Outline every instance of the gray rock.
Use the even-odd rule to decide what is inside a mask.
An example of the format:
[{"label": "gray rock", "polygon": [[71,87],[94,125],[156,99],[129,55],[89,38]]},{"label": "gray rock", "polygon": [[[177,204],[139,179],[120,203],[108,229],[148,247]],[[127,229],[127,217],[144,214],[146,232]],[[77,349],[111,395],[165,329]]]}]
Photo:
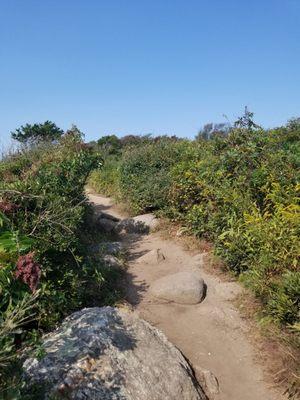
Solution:
[{"label": "gray rock", "polygon": [[155,281],[150,288],[150,292],[153,296],[161,299],[170,301],[182,304],[196,304],[202,301],[204,297],[205,293],[205,285],[203,279],[198,277],[197,275],[191,272],[179,272],[179,273],[168,275]]},{"label": "gray rock", "polygon": [[134,313],[110,307],[84,309],[66,318],[58,329],[45,337],[43,341],[45,356],[39,361],[33,358],[27,359],[24,365],[24,377],[29,391],[34,387],[44,388],[44,393],[38,398],[47,400],[55,396],[72,400],[94,399],[109,400],[201,400],[207,399],[200,385],[196,382],[192,369],[177,348],[173,346],[161,332],[136,316]]},{"label": "gray rock", "polygon": [[117,255],[125,250],[124,244],[121,242],[114,241],[116,242],[100,242],[100,243],[89,246],[89,251],[96,254],[100,255],[105,254]]},{"label": "gray rock", "polygon": [[112,215],[107,213],[101,212],[98,217],[98,222],[100,218],[101,219],[104,219],[102,218],[109,219],[115,222],[119,222],[120,220],[120,219]]},{"label": "gray rock", "polygon": [[151,230],[153,230],[157,228],[159,224],[159,221],[154,214],[150,213],[147,214],[139,215],[133,218],[133,220],[137,223],[141,223],[148,227]]},{"label": "gray rock", "polygon": [[106,233],[112,233],[115,231],[117,224],[118,223],[110,219],[104,218],[99,218],[98,221],[98,227]]},{"label": "gray rock", "polygon": [[105,266],[112,268],[118,269],[122,267],[122,262],[116,257],[112,255],[108,254],[103,257],[103,260],[105,264]]},{"label": "gray rock", "polygon": [[121,242],[116,241],[114,242],[102,242],[99,244],[100,248],[104,250],[105,253],[109,254],[116,255],[125,250],[124,244]]},{"label": "gray rock", "polygon": [[159,224],[159,220],[156,218],[154,214],[143,214],[145,215],[140,215],[133,218],[124,219],[118,223],[117,229],[119,233],[123,232],[128,233],[133,233],[146,234],[153,230],[157,228]]},{"label": "gray rock", "polygon": [[150,251],[142,256],[138,258],[137,262],[143,264],[157,264],[162,262],[165,260],[165,256],[164,255],[160,249],[154,249]]}]

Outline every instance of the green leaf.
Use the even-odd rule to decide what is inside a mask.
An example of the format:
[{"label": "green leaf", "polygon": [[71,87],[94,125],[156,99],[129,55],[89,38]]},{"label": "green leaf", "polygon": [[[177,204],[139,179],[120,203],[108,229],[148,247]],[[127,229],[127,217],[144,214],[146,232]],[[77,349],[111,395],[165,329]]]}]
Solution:
[{"label": "green leaf", "polygon": [[34,240],[23,235],[19,236],[14,233],[15,232],[6,231],[0,234],[0,252],[16,252],[25,251],[29,249],[32,245]]}]

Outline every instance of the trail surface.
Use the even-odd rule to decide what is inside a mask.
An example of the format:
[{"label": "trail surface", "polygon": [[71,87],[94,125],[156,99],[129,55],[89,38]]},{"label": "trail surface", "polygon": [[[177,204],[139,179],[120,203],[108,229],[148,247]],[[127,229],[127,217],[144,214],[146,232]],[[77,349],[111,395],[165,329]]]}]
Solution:
[{"label": "trail surface", "polygon": [[[125,235],[120,237],[128,251],[128,267],[124,284],[128,302],[132,304],[135,311],[143,318],[163,331],[172,343],[176,345],[190,362],[195,371],[196,376],[200,376],[202,369],[209,370],[216,376],[219,383],[219,392],[211,398],[218,400],[281,400],[285,399],[266,382],[262,365],[257,362],[255,350],[247,337],[248,327],[246,321],[242,319],[232,301],[242,289],[236,282],[225,282],[212,274],[207,273],[199,264],[199,259],[183,249],[181,245],[172,240],[163,239],[158,231],[145,236]],[[192,271],[203,278],[207,286],[206,297],[202,303],[195,305],[182,305],[158,300],[152,297],[149,292],[150,285],[157,279],[181,271]],[[89,194],[90,199],[96,210],[105,212],[120,218],[124,217],[110,198]],[[160,249],[166,259],[161,262],[152,259],[147,263],[140,262],[139,258],[155,249]]]}]

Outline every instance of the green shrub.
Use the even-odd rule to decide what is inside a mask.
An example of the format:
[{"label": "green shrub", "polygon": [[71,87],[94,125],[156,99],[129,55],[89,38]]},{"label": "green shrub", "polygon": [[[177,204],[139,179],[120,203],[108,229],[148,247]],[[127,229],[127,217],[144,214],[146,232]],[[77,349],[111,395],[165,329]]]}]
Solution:
[{"label": "green shrub", "polygon": [[86,180],[91,170],[101,166],[101,158],[82,142],[78,135],[67,134],[56,144],[35,147],[3,160],[0,164],[1,179],[0,184],[0,342],[1,346],[0,359],[1,396],[5,385],[15,384],[18,360],[18,355],[22,354],[21,350],[34,338],[38,338],[41,332],[51,329],[66,315],[79,308],[107,303],[112,294],[108,292],[109,283],[107,273],[99,261],[90,257],[87,250],[87,235],[93,236],[88,230],[85,221],[90,211],[84,192]]},{"label": "green shrub", "polygon": [[124,146],[123,152],[120,157],[113,156],[105,158],[103,168],[99,171],[93,171],[89,179],[89,185],[96,190],[107,195],[111,195],[128,204],[133,213],[139,213],[164,209],[167,205],[168,188],[172,185],[169,172],[172,167],[181,157],[187,143],[164,137],[154,140],[142,137],[139,141]]},{"label": "green shrub", "polygon": [[139,213],[165,209],[167,206],[167,201],[168,191],[171,185],[170,169],[180,158],[183,150],[186,144],[185,142],[177,142],[163,138],[163,139],[153,142],[147,143],[140,147],[137,146],[128,148],[124,151],[121,161],[119,174],[120,174],[119,180],[121,197],[129,204],[134,213]]},{"label": "green shrub", "polygon": [[93,170],[90,175],[88,181],[88,185],[97,192],[109,196],[114,196],[118,199],[120,197],[119,188],[119,173],[120,175],[119,169],[120,161],[113,156],[104,160],[104,164],[102,168],[97,170]]},{"label": "green shrub", "polygon": [[295,326],[299,323],[300,297],[300,271],[288,271],[282,275],[281,279],[274,282],[273,287],[268,304],[268,310],[271,315],[277,320],[281,322]]},{"label": "green shrub", "polygon": [[299,299],[298,295],[300,212],[299,202],[300,128],[299,120],[290,121],[285,127],[269,130],[264,130],[256,125],[249,119],[239,120],[239,124],[225,137],[217,136],[210,140],[185,141],[153,140],[140,146],[125,149],[118,163],[107,163],[107,173],[100,172],[102,187],[110,187],[109,195],[117,194],[129,204],[134,213],[157,211],[184,224],[192,233],[199,237],[204,237],[214,242],[216,252],[226,263],[260,298],[267,314],[277,321],[284,324],[299,324]]},{"label": "green shrub", "polygon": [[[294,273],[299,270],[299,233],[300,228],[299,185],[299,144],[300,130],[292,131],[283,128],[271,131],[237,129],[232,131],[227,138],[219,138],[191,152],[191,159],[176,166],[172,171],[173,184],[170,193],[170,207],[175,215],[197,235],[211,238],[215,244],[215,250],[232,270],[242,274],[242,278],[255,292],[266,306],[266,310],[277,320],[283,323],[297,323],[299,319],[299,301],[294,290],[286,289],[292,281],[285,278],[288,272]],[[274,306],[278,299],[278,308]]]}]

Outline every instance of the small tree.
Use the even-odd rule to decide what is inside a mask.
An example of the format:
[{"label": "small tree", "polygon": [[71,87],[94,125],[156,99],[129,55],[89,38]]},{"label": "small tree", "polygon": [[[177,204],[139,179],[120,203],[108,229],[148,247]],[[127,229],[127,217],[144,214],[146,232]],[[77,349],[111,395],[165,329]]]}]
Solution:
[{"label": "small tree", "polygon": [[31,146],[39,144],[43,142],[52,142],[57,141],[63,134],[65,132],[54,123],[48,120],[41,124],[32,124],[34,125],[27,124],[17,129],[13,132],[11,132],[11,138],[21,143],[26,146]]},{"label": "small tree", "polygon": [[225,137],[224,136],[228,135],[229,131],[230,131],[231,127],[229,123],[208,123],[203,126],[203,127],[198,133],[196,137],[196,140],[208,140],[214,138],[212,137],[221,136]]},{"label": "small tree", "polygon": [[81,131],[80,130],[75,124],[72,124],[70,129],[67,130],[65,134],[65,136],[69,136],[74,138],[75,140],[79,141],[83,141],[85,137],[85,134]]},{"label": "small tree", "polygon": [[102,137],[96,142],[101,150],[106,154],[117,154],[120,152],[122,145],[120,139],[115,135],[107,135]]},{"label": "small tree", "polygon": [[286,125],[287,128],[292,131],[295,130],[300,130],[300,117],[296,117],[298,118],[293,118],[289,119]]},{"label": "small tree", "polygon": [[244,113],[236,122],[235,120],[234,127],[237,128],[241,128],[249,130],[249,131],[257,129],[261,129],[261,127],[253,121],[254,113],[250,111],[249,111],[247,106],[245,106]]}]

